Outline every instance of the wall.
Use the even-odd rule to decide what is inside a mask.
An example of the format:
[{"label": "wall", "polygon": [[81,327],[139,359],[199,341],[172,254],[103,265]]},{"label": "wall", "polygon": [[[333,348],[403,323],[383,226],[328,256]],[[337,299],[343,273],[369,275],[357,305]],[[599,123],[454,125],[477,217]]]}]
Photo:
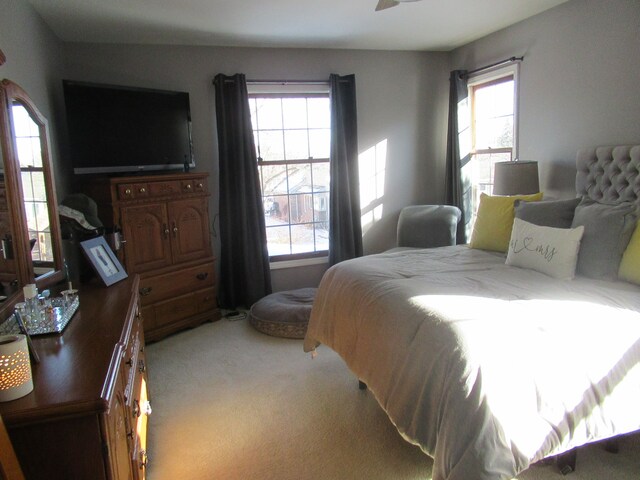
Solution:
[{"label": "wall", "polygon": [[451,55],[452,68],[472,69],[512,56],[525,55],[520,71],[520,95],[519,158],[539,160],[541,185],[547,196],[566,197],[574,195],[575,157],[579,148],[619,144],[639,144],[640,138],[640,2],[636,0],[573,0],[453,51]]},{"label": "wall", "polygon": [[52,153],[59,195],[66,190],[68,174],[60,169],[58,150],[58,119],[57,114],[62,108],[62,91],[59,81],[63,70],[62,45],[30,5],[24,0],[0,0],[0,47],[8,59],[0,69],[0,78],[10,79],[27,91],[38,107],[48,120],[52,139]]},{"label": "wall", "polygon": [[[214,192],[218,181],[218,169],[213,78],[218,73],[245,73],[248,79],[274,79],[313,80],[328,79],[329,73],[356,74],[357,88],[359,148],[362,153],[386,140],[387,151],[383,193],[374,205],[380,205],[376,222],[368,226],[364,239],[366,253],[379,252],[394,245],[397,218],[400,208],[409,204],[439,202],[443,196],[444,154],[446,147],[446,112],[448,55],[444,53],[294,49],[230,48],[207,47],[82,44],[65,44],[66,74],[68,79],[134,86],[189,91],[191,104],[196,170],[210,172],[210,185]],[[311,267],[282,269],[272,271],[275,290],[317,285],[326,265]],[[212,219],[218,210],[218,198],[211,198]]]}]

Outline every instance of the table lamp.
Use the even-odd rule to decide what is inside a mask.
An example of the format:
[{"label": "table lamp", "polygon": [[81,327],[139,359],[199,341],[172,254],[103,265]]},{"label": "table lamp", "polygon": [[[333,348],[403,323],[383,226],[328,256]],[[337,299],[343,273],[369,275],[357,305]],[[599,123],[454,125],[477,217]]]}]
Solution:
[{"label": "table lamp", "polygon": [[522,195],[539,193],[538,163],[536,161],[517,161],[496,162],[494,166],[494,174],[493,195]]}]

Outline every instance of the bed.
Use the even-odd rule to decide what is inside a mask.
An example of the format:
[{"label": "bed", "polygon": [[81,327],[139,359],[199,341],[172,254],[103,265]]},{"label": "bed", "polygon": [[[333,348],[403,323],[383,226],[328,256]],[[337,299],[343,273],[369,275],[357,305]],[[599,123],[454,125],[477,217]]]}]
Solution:
[{"label": "bed", "polygon": [[[393,251],[342,262],[328,270],[320,283],[304,343],[305,351],[314,352],[321,343],[336,351],[359,380],[365,383],[403,437],[434,458],[433,480],[509,480],[535,462],[588,443],[640,430],[640,286],[633,282],[577,274],[572,280],[555,278],[537,270],[505,263],[510,254],[461,246]],[[615,208],[621,205],[635,209],[632,217],[634,229],[640,188],[640,145],[581,150],[578,154],[576,188],[583,202]],[[613,249],[608,244],[594,245],[597,236],[585,226],[577,262],[596,263]],[[626,263],[628,240],[637,241],[635,233],[621,245]]]}]

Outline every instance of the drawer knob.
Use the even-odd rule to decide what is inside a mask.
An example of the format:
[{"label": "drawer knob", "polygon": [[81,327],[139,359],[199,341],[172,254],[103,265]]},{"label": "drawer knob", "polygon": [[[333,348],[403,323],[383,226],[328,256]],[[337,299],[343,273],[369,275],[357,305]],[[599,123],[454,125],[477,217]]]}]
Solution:
[{"label": "drawer knob", "polygon": [[197,186],[198,189],[202,189],[204,185],[202,184],[204,183],[198,183]]},{"label": "drawer knob", "polygon": [[146,189],[145,187],[141,187],[139,190],[139,192],[144,194],[145,192],[146,194]]},{"label": "drawer knob", "polygon": [[132,367],[133,363],[133,358],[131,357],[126,361],[126,365],[129,365],[127,366]]},{"label": "drawer knob", "polygon": [[132,412],[134,417],[140,417],[141,413],[140,405],[138,400],[134,400],[133,404],[133,408]]},{"label": "drawer knob", "polygon": [[139,360],[138,365],[138,367],[139,373],[143,374],[146,370],[146,368],[144,360]]},{"label": "drawer knob", "polygon": [[132,191],[130,188],[127,188],[124,193],[126,194],[124,195],[131,195]]},{"label": "drawer knob", "polygon": [[150,294],[152,290],[152,287],[144,287],[140,289],[139,292],[141,296],[146,296]]},{"label": "drawer knob", "polygon": [[201,272],[196,275],[196,278],[199,280],[205,280],[208,276],[208,272]]},{"label": "drawer knob", "polygon": [[190,184],[188,184],[184,187],[188,190],[191,190],[192,189],[192,185]]}]

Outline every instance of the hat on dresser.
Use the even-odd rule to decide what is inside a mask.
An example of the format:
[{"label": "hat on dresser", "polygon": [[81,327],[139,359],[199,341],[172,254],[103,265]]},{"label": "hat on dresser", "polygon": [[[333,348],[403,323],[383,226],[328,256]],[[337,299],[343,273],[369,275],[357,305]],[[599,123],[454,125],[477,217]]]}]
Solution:
[{"label": "hat on dresser", "polygon": [[79,219],[74,216],[66,209],[61,208],[59,213],[64,216],[69,216],[77,221],[85,228],[92,230],[103,227],[103,224],[98,217],[98,210],[96,202],[91,198],[84,194],[79,193],[77,194],[71,194],[65,197],[61,204],[61,205],[77,211],[83,214],[87,224],[86,225]]}]

